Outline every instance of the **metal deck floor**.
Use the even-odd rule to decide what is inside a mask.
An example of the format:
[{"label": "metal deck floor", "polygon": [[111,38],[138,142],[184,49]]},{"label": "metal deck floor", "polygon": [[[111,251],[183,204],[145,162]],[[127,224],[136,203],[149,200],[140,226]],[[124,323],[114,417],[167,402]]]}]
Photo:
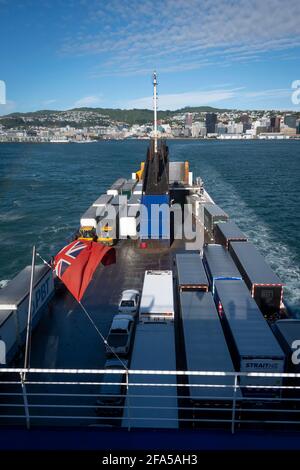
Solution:
[{"label": "metal deck floor", "polygon": [[[103,367],[106,359],[105,354],[105,345],[77,302],[66,290],[59,294],[58,292],[51,302],[48,309],[43,315],[32,336],[31,361],[31,367],[38,368],[95,368],[99,369]],[[107,336],[113,316],[118,313],[118,303],[122,290],[132,288],[142,290],[144,272],[148,269],[172,269],[173,256],[176,251],[184,249],[184,242],[175,241],[170,249],[154,250],[142,250],[132,241],[122,241],[116,247],[116,264],[108,266],[99,266],[83,298],[82,302],[103,335]]]}]

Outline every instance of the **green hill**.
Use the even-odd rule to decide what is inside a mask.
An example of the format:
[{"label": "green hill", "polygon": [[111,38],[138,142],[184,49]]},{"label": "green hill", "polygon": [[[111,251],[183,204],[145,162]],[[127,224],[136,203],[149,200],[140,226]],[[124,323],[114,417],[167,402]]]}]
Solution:
[{"label": "green hill", "polygon": [[[42,110],[24,113],[17,112],[4,116],[0,117],[0,124],[10,128],[17,127],[42,126],[49,127],[61,127],[69,124],[76,127],[100,125],[108,126],[111,123],[125,123],[129,125],[151,123],[153,119],[153,111],[149,109],[125,109],[103,108],[93,108],[83,107],[81,108],[74,108],[66,111],[56,110]],[[158,119],[171,120],[173,116],[183,113],[192,112],[192,113],[215,112],[225,111],[227,110],[215,108],[208,106],[203,106],[199,107],[187,107],[173,111],[167,110],[158,112]]]}]

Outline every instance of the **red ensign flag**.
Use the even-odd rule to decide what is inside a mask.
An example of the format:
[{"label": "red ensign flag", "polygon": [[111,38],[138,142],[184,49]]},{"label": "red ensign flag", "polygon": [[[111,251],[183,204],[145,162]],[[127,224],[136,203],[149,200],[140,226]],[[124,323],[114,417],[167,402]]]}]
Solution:
[{"label": "red ensign flag", "polygon": [[60,251],[54,258],[54,267],[56,274],[62,281],[77,300],[80,301],[83,296],[85,291],[89,284],[98,265],[102,261],[103,265],[113,264],[116,260],[115,249],[92,241],[75,240]]}]

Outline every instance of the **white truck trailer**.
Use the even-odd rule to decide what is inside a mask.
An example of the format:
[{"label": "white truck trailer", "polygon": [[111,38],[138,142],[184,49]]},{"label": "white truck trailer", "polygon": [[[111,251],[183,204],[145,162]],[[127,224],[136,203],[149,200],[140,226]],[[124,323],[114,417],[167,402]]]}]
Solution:
[{"label": "white truck trailer", "polygon": [[139,322],[174,321],[174,303],[173,280],[173,273],[169,270],[147,270],[145,273],[141,300],[139,314]]}]

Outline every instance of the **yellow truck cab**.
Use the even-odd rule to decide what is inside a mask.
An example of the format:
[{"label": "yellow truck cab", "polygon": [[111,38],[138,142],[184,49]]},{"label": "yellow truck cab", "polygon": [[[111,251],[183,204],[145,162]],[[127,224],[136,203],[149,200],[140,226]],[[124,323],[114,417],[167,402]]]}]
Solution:
[{"label": "yellow truck cab", "polygon": [[97,241],[96,229],[92,226],[84,226],[80,227],[77,238],[80,240],[93,241]]},{"label": "yellow truck cab", "polygon": [[97,208],[93,206],[90,206],[88,210],[83,214],[80,220],[80,227],[79,231],[77,235],[77,238],[81,240],[92,241],[97,241],[97,231],[96,233],[98,215],[97,214]]}]

